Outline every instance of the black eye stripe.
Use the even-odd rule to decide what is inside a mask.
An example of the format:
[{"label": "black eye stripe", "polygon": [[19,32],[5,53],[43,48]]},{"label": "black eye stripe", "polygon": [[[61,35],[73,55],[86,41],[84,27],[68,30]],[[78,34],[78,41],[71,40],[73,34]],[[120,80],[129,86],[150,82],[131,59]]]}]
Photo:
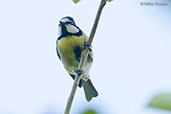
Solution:
[{"label": "black eye stripe", "polygon": [[65,16],[67,17],[64,17],[60,20],[64,19],[68,19],[66,20],[70,21],[75,24],[75,22],[73,18],[69,16]]},{"label": "black eye stripe", "polygon": [[63,24],[67,24],[76,25],[71,22],[66,22]]}]

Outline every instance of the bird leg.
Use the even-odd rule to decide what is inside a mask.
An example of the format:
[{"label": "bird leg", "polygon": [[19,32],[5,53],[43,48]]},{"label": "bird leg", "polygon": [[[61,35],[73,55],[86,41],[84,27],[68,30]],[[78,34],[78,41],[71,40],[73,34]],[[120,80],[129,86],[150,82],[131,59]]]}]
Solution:
[{"label": "bird leg", "polygon": [[82,72],[84,71],[80,70],[75,69],[74,71],[73,69],[74,73],[75,73],[79,76],[80,76],[84,73]]},{"label": "bird leg", "polygon": [[89,51],[92,51],[92,46],[86,42],[84,42],[84,49],[88,47]]}]

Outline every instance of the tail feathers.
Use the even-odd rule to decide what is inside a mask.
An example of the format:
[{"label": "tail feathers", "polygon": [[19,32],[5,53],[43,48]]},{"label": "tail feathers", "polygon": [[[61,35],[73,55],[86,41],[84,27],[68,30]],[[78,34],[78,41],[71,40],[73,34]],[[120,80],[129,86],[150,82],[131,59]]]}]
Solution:
[{"label": "tail feathers", "polygon": [[92,83],[90,79],[86,81],[82,80],[83,88],[84,88],[85,96],[88,102],[89,101],[94,97],[97,97],[98,95],[98,93]]}]

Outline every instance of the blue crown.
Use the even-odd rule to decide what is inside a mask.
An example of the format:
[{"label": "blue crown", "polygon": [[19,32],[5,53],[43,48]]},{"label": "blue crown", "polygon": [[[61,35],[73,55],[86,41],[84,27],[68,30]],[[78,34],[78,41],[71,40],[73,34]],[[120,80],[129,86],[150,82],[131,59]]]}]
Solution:
[{"label": "blue crown", "polygon": [[75,24],[75,22],[73,18],[69,16],[65,16],[67,17],[63,17],[61,20],[63,19],[67,19],[71,21]]}]

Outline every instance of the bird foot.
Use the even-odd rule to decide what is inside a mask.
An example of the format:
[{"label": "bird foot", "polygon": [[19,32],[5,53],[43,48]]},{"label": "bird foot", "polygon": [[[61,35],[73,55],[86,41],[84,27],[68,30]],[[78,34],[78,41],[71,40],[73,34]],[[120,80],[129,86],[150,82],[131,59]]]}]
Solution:
[{"label": "bird foot", "polygon": [[77,69],[73,70],[78,76],[80,76],[84,73],[83,72],[82,70],[75,70]]},{"label": "bird foot", "polygon": [[84,49],[88,47],[89,51],[92,51],[92,46],[86,42],[84,42]]}]

